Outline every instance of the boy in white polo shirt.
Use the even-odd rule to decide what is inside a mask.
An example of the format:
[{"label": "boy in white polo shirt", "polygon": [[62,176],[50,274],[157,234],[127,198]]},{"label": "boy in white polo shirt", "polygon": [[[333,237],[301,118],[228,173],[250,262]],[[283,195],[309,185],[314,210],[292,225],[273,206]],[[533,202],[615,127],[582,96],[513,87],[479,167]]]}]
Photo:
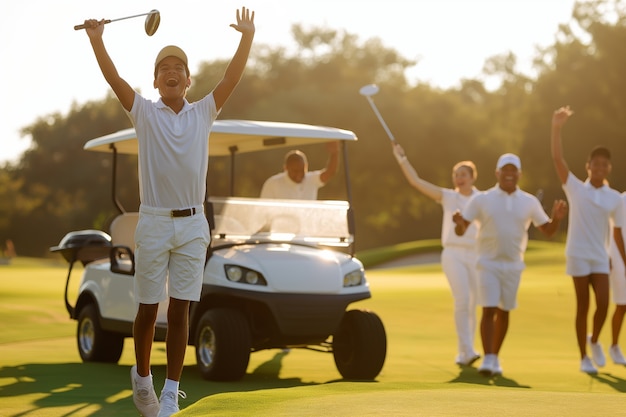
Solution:
[{"label": "boy in white polo shirt", "polygon": [[455,231],[457,235],[463,235],[473,220],[478,226],[477,242],[478,258],[477,265],[479,288],[479,303],[483,306],[480,329],[484,352],[484,359],[478,371],[485,376],[500,375],[502,371],[498,356],[508,330],[509,312],[516,307],[516,298],[522,272],[525,267],[524,256],[528,239],[528,229],[531,222],[549,238],[557,231],[560,221],[567,214],[567,205],[562,199],[554,202],[551,219],[546,213],[536,197],[519,189],[517,185],[521,172],[521,163],[519,157],[513,154],[507,153],[498,158],[496,169],[497,185],[472,197],[462,211],[454,213]]},{"label": "boy in white polo shirt", "polygon": [[[584,183],[570,171],[563,156],[561,135],[562,127],[573,113],[567,105],[553,112],[551,136],[551,151],[556,170],[571,207],[571,211],[566,244],[566,273],[573,277],[577,303],[576,318],[576,334],[581,360],[580,370],[587,373],[597,373],[596,369],[587,355],[586,346],[589,342],[593,360],[598,368],[605,365],[604,353],[598,339],[607,316],[609,297],[609,281],[608,276],[610,271],[609,248],[611,223],[613,227],[613,235],[620,259],[612,259],[612,263],[625,262],[624,243],[621,231],[624,223],[624,208],[619,192],[610,188],[607,183],[607,178],[611,170],[610,151],[603,147],[597,147],[592,150],[586,164],[588,178]],[[590,297],[589,290],[590,286],[595,294],[596,310],[593,316],[592,334],[587,335],[587,325]]]},{"label": "boy in white polo shirt", "polygon": [[[135,126],[139,146],[140,214],[135,236],[135,298],[139,304],[133,330],[136,364],[131,369],[131,381],[135,406],[143,417],[166,417],[178,411],[179,384],[188,340],[189,301],[199,301],[201,290],[204,262],[210,238],[208,223],[203,211],[208,165],[208,137],[213,123],[222,107],[241,79],[249,54],[255,31],[254,13],[244,7],[236,13],[237,23],[229,25],[241,34],[240,43],[223,77],[212,91],[199,101],[190,104],[185,97],[192,80],[186,54],[177,46],[167,46],[161,50],[155,61],[153,86],[159,91],[160,100],[155,102],[145,99],[120,76],[103,43],[104,20],[85,20],[86,31],[101,71]],[[166,282],[168,283],[169,305],[167,316],[168,325],[166,338],[167,376],[160,398],[155,394],[150,367],[150,357],[159,302],[166,298]]]}]

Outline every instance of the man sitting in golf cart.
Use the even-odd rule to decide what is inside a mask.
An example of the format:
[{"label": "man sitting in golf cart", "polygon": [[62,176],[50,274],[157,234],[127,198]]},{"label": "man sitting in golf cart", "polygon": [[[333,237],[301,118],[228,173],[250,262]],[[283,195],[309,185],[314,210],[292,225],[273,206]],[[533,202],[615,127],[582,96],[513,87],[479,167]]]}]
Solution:
[{"label": "man sitting in golf cart", "polygon": [[338,170],[339,156],[339,143],[335,141],[327,143],[329,155],[326,167],[322,170],[309,172],[307,158],[305,154],[298,150],[289,151],[284,158],[283,172],[274,175],[267,179],[262,188],[260,198],[287,199],[316,200],[318,189],[325,185],[335,174]]}]

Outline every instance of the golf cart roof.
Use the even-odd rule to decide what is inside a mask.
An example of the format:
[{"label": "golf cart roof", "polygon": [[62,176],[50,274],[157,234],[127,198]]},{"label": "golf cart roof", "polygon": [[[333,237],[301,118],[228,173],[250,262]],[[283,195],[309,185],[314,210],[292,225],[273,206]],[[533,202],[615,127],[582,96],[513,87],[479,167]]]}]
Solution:
[{"label": "golf cart roof", "polygon": [[[231,154],[231,147],[236,147],[238,153],[254,152],[265,149],[298,146],[336,140],[349,141],[356,141],[357,137],[352,131],[329,127],[295,123],[241,120],[215,120],[209,138],[209,152],[211,156],[223,156]],[[84,145],[84,149],[93,151],[110,152],[114,147],[119,153],[128,154],[137,154],[138,150],[135,129],[131,128],[90,140]]]}]

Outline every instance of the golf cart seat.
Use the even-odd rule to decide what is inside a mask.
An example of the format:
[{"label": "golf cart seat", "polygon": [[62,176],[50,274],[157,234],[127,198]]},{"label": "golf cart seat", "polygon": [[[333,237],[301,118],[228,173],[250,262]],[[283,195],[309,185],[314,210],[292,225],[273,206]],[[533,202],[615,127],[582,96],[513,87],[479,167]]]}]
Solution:
[{"label": "golf cart seat", "polygon": [[110,228],[111,242],[113,246],[110,257],[111,265],[111,271],[117,273],[129,275],[134,275],[135,264],[134,261],[134,249],[135,245],[134,236],[139,216],[139,212],[126,212],[117,216],[111,223]]}]

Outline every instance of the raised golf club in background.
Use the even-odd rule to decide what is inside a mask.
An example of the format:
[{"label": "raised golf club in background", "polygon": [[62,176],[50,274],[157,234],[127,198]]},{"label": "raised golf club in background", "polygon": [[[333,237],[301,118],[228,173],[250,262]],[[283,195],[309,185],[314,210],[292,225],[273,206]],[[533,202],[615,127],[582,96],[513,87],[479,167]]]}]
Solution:
[{"label": "raised golf club in background", "polygon": [[[149,12],[115,19],[108,19],[104,21],[105,24],[117,21],[138,17],[143,16],[147,16],[145,22],[145,31],[148,36],[152,36],[157,30],[159,26],[160,22],[160,14],[158,10],[154,9]],[[74,26],[75,30],[85,29],[87,27],[83,24]]]},{"label": "raised golf club in background", "polygon": [[364,85],[360,90],[360,94],[366,97],[372,108],[386,132],[392,142],[396,143],[395,139],[393,135],[382,117],[373,100],[371,97],[379,92],[379,87],[374,84]]}]

